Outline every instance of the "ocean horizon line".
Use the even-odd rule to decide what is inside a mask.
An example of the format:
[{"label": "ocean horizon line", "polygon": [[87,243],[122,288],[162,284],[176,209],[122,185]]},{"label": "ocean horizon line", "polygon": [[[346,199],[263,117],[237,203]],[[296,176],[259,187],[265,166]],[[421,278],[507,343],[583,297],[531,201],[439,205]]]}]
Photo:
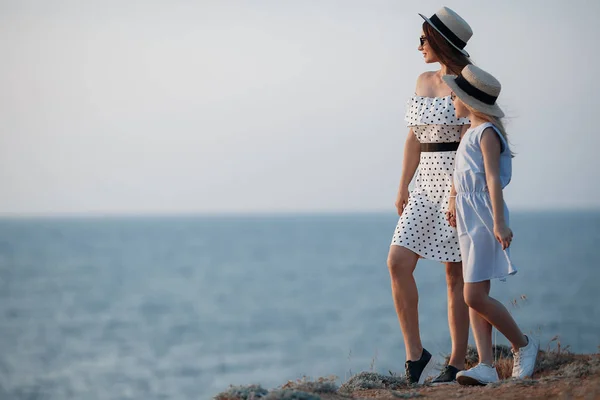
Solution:
[{"label": "ocean horizon line", "polygon": [[[302,217],[340,217],[347,216],[396,215],[395,210],[278,210],[268,211],[264,210],[248,211],[179,211],[167,212],[163,211],[145,212],[77,212],[63,213],[59,212],[21,213],[0,213],[0,220],[37,220],[60,219],[180,219],[184,218],[201,219],[228,218],[258,218],[265,217],[269,218]],[[567,207],[545,208],[525,208],[511,208],[511,215],[560,213],[565,214],[600,213],[600,207]]]}]

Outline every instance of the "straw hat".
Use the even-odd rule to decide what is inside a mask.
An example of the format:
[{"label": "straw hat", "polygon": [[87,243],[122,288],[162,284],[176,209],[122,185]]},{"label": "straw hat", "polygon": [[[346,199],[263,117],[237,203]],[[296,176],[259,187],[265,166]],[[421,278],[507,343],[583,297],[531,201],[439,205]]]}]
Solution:
[{"label": "straw hat", "polygon": [[496,103],[501,90],[501,85],[499,81],[490,74],[478,67],[470,64],[465,67],[461,72],[459,76],[451,75],[446,75],[442,78],[460,100],[470,107],[485,114],[497,117],[503,117],[504,113]]},{"label": "straw hat", "polygon": [[469,57],[469,53],[464,48],[471,37],[473,32],[468,23],[454,11],[447,7],[443,7],[430,18],[425,17],[423,14],[418,14],[427,22],[439,33],[454,47],[467,57]]}]

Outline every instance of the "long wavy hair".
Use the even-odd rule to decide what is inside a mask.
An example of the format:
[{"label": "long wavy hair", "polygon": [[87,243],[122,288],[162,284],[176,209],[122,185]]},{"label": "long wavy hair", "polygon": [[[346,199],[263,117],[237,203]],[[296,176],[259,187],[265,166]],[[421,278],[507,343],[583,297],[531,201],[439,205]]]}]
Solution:
[{"label": "long wavy hair", "polygon": [[467,65],[472,63],[470,59],[453,46],[436,30],[426,21],[423,24],[423,32],[428,44],[434,51],[440,63],[445,65],[452,74],[459,75],[463,68]]},{"label": "long wavy hair", "polygon": [[478,111],[467,105],[464,103],[471,113],[481,120],[492,123],[500,132],[507,144],[511,157],[515,157],[515,153],[512,151],[507,132],[504,125],[502,119],[494,116],[491,116],[480,111]]}]

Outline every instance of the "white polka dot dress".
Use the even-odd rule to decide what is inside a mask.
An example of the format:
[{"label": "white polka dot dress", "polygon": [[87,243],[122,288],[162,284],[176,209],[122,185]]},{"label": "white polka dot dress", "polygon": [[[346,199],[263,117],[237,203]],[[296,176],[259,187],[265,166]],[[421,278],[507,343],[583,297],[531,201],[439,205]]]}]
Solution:
[{"label": "white polka dot dress", "polygon": [[[452,176],[456,151],[421,151],[419,167],[416,176],[414,189],[411,191],[409,201],[399,219],[391,244],[408,248],[423,258],[443,262],[460,262],[461,258],[456,229],[451,227],[446,220],[446,213],[452,182]],[[405,120],[416,136],[420,143],[448,143],[459,142],[462,126],[471,123],[465,118],[457,118],[450,96],[442,97],[431,97],[413,96],[408,100]]]}]

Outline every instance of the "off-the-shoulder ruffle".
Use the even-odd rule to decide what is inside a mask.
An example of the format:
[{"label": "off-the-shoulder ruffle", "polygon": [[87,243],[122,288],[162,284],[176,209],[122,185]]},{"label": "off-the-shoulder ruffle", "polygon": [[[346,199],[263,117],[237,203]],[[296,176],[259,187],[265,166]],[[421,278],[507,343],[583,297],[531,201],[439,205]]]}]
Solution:
[{"label": "off-the-shoulder ruffle", "polygon": [[457,118],[455,114],[455,110],[450,96],[442,97],[427,97],[414,95],[407,101],[406,108],[405,120],[408,126],[431,125],[465,125],[470,123],[469,118]]}]

